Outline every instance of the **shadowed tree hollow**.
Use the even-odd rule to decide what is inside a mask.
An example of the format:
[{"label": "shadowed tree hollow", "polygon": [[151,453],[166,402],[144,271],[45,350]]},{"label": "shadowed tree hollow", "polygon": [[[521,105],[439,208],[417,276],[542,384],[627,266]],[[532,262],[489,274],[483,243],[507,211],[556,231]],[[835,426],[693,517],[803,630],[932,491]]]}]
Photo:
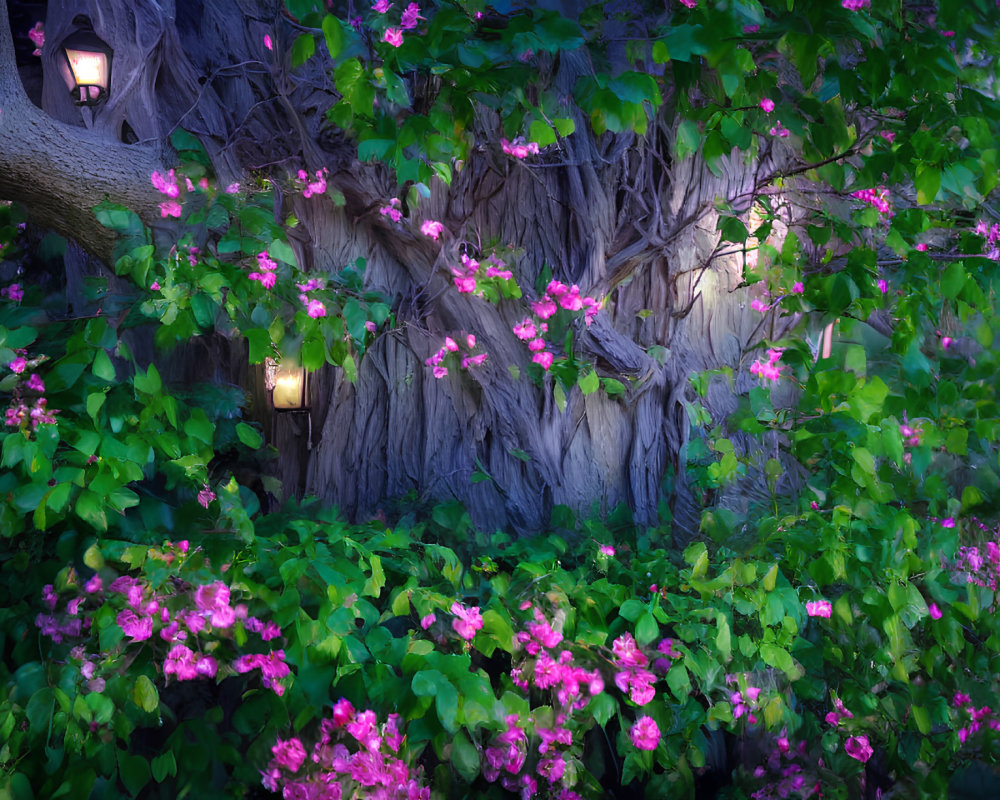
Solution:
[{"label": "shadowed tree hollow", "polygon": [[[203,145],[219,184],[271,185],[275,220],[283,224],[300,267],[322,279],[363,258],[364,289],[382,294],[392,309],[349,376],[332,364],[315,375],[310,419],[281,416],[273,428],[280,448],[279,476],[287,486],[337,504],[352,517],[368,517],[398,499],[463,502],[479,526],[539,530],[558,504],[585,514],[625,505],[641,525],[671,515],[679,532],[694,532],[707,493],[685,479],[686,449],[693,429],[722,422],[757,379],[748,371],[762,342],[776,340],[800,318],[798,308],[779,314],[775,297],[792,293],[791,268],[825,282],[844,268],[848,234],[806,237],[800,222],[807,211],[828,213],[851,187],[843,176],[892,139],[876,135],[914,113],[901,99],[847,82],[877,44],[851,32],[837,47],[819,47],[809,10],[795,15],[749,3],[713,38],[692,4],[580,3],[426,5],[407,28],[395,8],[383,14],[364,4],[336,3],[322,11],[308,2],[56,0],[47,4],[11,2],[0,13],[0,198],[23,202],[35,224],[58,231],[95,259],[112,264],[113,237],[94,218],[93,207],[106,200],[135,210],[163,244],[176,240],[177,230],[149,176],[177,164],[169,136],[183,128]],[[546,343],[564,371],[542,369],[514,331],[553,279],[604,302],[592,323],[573,322],[569,339]],[[60,70],[60,41],[87,22],[114,53],[108,100],[92,109],[74,106]],[[482,259],[502,251],[524,295],[491,301],[456,289],[461,257]],[[436,378],[427,364],[446,336],[464,340],[471,333],[487,357],[482,364]],[[229,381],[249,380],[239,336],[220,327],[216,351]],[[309,196],[289,188],[298,170],[325,176],[325,191]],[[741,483],[715,500],[746,509],[756,489]],[[544,146],[522,159],[503,145],[520,132]],[[689,378],[705,369],[721,371],[698,397]],[[834,3],[831,25],[849,28],[858,16]],[[45,43],[37,56],[26,32],[44,21]],[[814,306],[812,328],[820,331],[837,313]],[[600,389],[585,393],[575,379],[595,372]],[[443,223],[439,240],[420,232],[427,220]],[[799,230],[794,254],[782,247],[788,231]],[[777,101],[789,131],[761,99]],[[759,248],[773,262],[755,276]],[[200,240],[211,249],[219,238],[208,226]],[[891,110],[863,105],[866,91]],[[743,237],[726,235],[726,224],[742,226]],[[792,488],[794,472],[785,472],[779,487]]]}]

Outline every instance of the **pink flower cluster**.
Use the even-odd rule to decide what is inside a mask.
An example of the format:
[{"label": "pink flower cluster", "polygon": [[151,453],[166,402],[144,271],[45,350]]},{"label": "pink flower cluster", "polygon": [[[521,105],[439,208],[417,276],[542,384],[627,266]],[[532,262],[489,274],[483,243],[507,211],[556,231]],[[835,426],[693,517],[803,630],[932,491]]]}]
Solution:
[{"label": "pink flower cluster", "polygon": [[786,138],[790,135],[790,131],[782,125],[780,120],[776,120],[776,124],[769,129],[769,135],[780,138]]},{"label": "pink flower cluster", "polygon": [[315,180],[311,179],[306,170],[299,170],[297,174],[298,181],[305,184],[303,191],[303,197],[309,198],[315,195],[321,195],[326,192],[327,187],[326,178],[328,171],[325,167],[315,172]]},{"label": "pink flower cluster", "polygon": [[769,98],[763,98],[760,102],[759,107],[766,113],[770,113],[774,110],[775,106],[774,101]]},{"label": "pink flower cluster", "polygon": [[516,158],[523,159],[533,154],[539,154],[540,150],[538,144],[533,142],[525,142],[523,137],[517,137],[511,142],[505,138],[501,138],[501,145],[503,152]]},{"label": "pink flower cluster", "polygon": [[768,358],[766,363],[759,359],[750,367],[751,374],[759,376],[762,379],[767,379],[776,382],[781,376],[781,368],[778,364],[784,349],[769,348],[767,351]]},{"label": "pink flower cluster", "polygon": [[808,601],[806,604],[807,615],[811,617],[819,617],[830,618],[832,613],[832,604],[826,600],[819,600],[815,601]]},{"label": "pink flower cluster", "polygon": [[444,230],[444,226],[441,222],[432,220],[426,220],[421,224],[420,229],[422,234],[436,240],[440,237]]},{"label": "pink flower cluster", "polygon": [[429,800],[431,789],[422,785],[421,772],[410,767],[399,755],[405,738],[400,729],[401,717],[397,714],[390,714],[381,726],[374,710],[357,712],[350,702],[342,698],[333,706],[331,718],[321,720],[319,738],[309,754],[300,738],[278,739],[272,749],[273,758],[261,775],[263,787],[290,800],[339,800],[354,797],[370,797],[382,800]]},{"label": "pink flower cluster", "polygon": [[467,608],[457,601],[451,605],[450,610],[454,617],[452,621],[452,628],[458,636],[467,641],[474,639],[476,632],[482,628],[484,623],[478,606]]},{"label": "pink flower cluster", "polygon": [[[963,546],[959,548],[953,570],[963,576],[967,583],[996,592],[1000,575],[1000,545],[995,541],[986,541],[985,546],[986,552],[984,557],[978,546]],[[953,521],[950,527],[954,527]]]},{"label": "pink flower cluster", "polygon": [[988,258],[995,261],[1000,261],[1000,223],[994,223],[988,226],[985,221],[979,220],[974,230],[976,234],[984,237],[984,241],[983,254]]},{"label": "pink flower cluster", "polygon": [[[785,730],[776,740],[776,746],[769,751],[765,764],[758,765],[753,772],[754,777],[759,779],[769,777],[770,781],[751,795],[752,800],[785,800],[791,797],[796,797],[805,800],[814,796],[822,796],[821,785],[815,774],[816,768],[822,766],[822,760],[817,764],[811,765],[807,764],[808,754],[806,742],[802,741],[793,749],[790,744]],[[811,767],[809,772],[813,774],[813,781],[807,776],[806,767]]]},{"label": "pink flower cluster", "polygon": [[622,693],[627,693],[631,701],[641,706],[651,701],[655,695],[654,684],[656,680],[655,674],[647,669],[648,658],[639,648],[632,635],[626,632],[613,641],[612,646],[616,671],[614,679],[616,685]]},{"label": "pink flower cluster", "polygon": [[965,745],[971,736],[979,732],[985,722],[988,728],[995,732],[1000,732],[1000,720],[989,706],[982,706],[977,708],[967,693],[956,693],[952,700],[952,705],[966,716],[966,724],[960,727],[957,734],[960,744]]},{"label": "pink flower cluster", "polygon": [[[506,263],[494,254],[489,255],[482,263],[464,253],[460,255],[461,268],[451,267],[454,282],[457,289],[460,293],[474,293],[480,295],[484,293],[484,283],[488,278],[497,281],[509,281],[513,279],[513,274],[507,267]],[[486,268],[482,269],[484,263]]]},{"label": "pink flower cluster", "polygon": [[22,300],[24,295],[22,287],[18,283],[14,283],[9,286],[0,289],[0,297],[4,297],[14,302],[18,302]]},{"label": "pink flower cluster", "polygon": [[[432,367],[434,377],[438,379],[444,378],[448,373],[448,368],[443,363],[449,353],[457,353],[460,349],[459,344],[450,337],[445,337],[444,345],[434,354],[425,360],[425,365]],[[482,365],[488,354],[484,352],[473,355],[471,351],[476,347],[476,339],[474,335],[470,334],[465,337],[465,342],[470,352],[462,355],[460,368],[465,369]]]},{"label": "pink flower cluster", "polygon": [[881,186],[876,189],[864,189],[851,192],[850,196],[876,208],[880,214],[889,217],[894,215],[891,209],[888,199],[888,190]]},{"label": "pink flower cluster", "polygon": [[867,762],[874,752],[866,735],[848,737],[844,745],[845,751],[849,756],[863,763]]},{"label": "pink flower cluster", "polygon": [[172,169],[163,176],[157,171],[153,171],[151,178],[152,185],[161,193],[166,195],[171,199],[160,204],[161,218],[173,217],[179,218],[182,210],[181,206],[177,201],[180,191],[176,181],[175,171]]},{"label": "pink flower cluster", "polygon": [[257,259],[260,272],[255,271],[249,273],[249,279],[258,281],[268,290],[272,289],[276,282],[277,277],[276,272],[278,264],[268,255],[266,250],[257,255]]},{"label": "pink flower cluster", "polygon": [[[42,598],[49,611],[36,616],[36,627],[58,644],[65,637],[88,637],[73,649],[71,656],[82,664],[80,669],[90,691],[103,691],[104,682],[96,672],[99,667],[118,670],[123,647],[142,643],[157,650],[166,645],[160,665],[164,678],[180,681],[217,677],[228,649],[220,645],[234,640],[238,627],[259,635],[263,643],[282,636],[278,626],[249,615],[246,604],[232,602],[230,587],[221,581],[197,586],[179,583],[169,585],[169,590],[155,590],[146,579],[125,575],[114,578],[105,591],[103,575],[96,573],[82,585],[71,569],[66,591],[72,594],[61,613],[56,611],[60,596],[50,584],[43,588]],[[281,696],[285,688],[281,680],[291,674],[281,649],[263,653],[240,654],[230,660],[232,668],[240,673],[261,669],[263,685]],[[103,652],[97,644],[92,620],[103,608],[110,608],[125,640],[112,651]],[[185,540],[175,545],[167,543],[163,550],[150,550],[148,556],[172,564],[188,557],[189,544]],[[88,643],[96,652],[89,655]]]},{"label": "pink flower cluster", "polygon": [[747,687],[744,692],[737,691],[730,694],[730,701],[733,707],[733,719],[739,719],[746,714],[748,724],[756,724],[758,720],[753,711],[757,706],[757,702],[762,689],[758,687]]},{"label": "pink flower cluster", "polygon": [[574,663],[572,652],[567,649],[556,650],[563,641],[562,633],[557,631],[538,608],[533,608],[533,622],[526,623],[523,630],[518,632],[515,639],[518,647],[522,647],[527,655],[511,672],[513,683],[526,692],[531,686],[543,690],[554,690],[558,706],[568,711],[580,709],[586,706],[590,699],[604,691],[604,683],[599,670],[588,670]]},{"label": "pink flower cluster", "polygon": [[869,8],[871,5],[871,0],[841,0],[842,7],[851,11],[858,11],[865,8]]},{"label": "pink flower cluster", "polygon": [[567,285],[557,280],[551,280],[542,297],[530,304],[533,313],[540,321],[536,321],[527,316],[520,322],[513,326],[513,332],[521,340],[527,342],[528,349],[532,352],[532,361],[541,365],[544,370],[549,370],[554,360],[554,354],[546,349],[546,342],[542,334],[548,332],[548,324],[544,321],[555,315],[560,308],[573,312],[584,311],[584,323],[589,327],[600,310],[603,306],[603,301],[590,296],[581,296],[579,287],[575,284]]},{"label": "pink flower cluster", "polygon": [[633,744],[637,749],[649,751],[654,751],[658,747],[661,737],[661,733],[655,721],[650,716],[642,716],[636,722],[629,731],[629,736]]},{"label": "pink flower cluster", "polygon": [[845,706],[839,698],[834,697],[833,702],[834,710],[827,713],[825,717],[825,721],[832,726],[838,726],[842,719],[851,719],[855,716]]},{"label": "pink flower cluster", "polygon": [[[53,424],[57,422],[55,415],[60,411],[56,409],[47,409],[48,400],[44,397],[45,387],[43,379],[36,373],[31,373],[26,380],[22,377],[15,388],[10,405],[5,411],[5,425],[25,430],[30,425],[31,431],[36,431],[40,424]],[[18,350],[14,359],[9,362],[8,366],[15,374],[22,375],[30,368],[34,368],[44,361],[46,357],[27,359],[25,350]],[[25,390],[40,395],[27,403],[22,395]]]},{"label": "pink flower cluster", "polygon": [[[309,297],[308,292],[322,290],[325,288],[325,281],[320,278],[311,278],[306,283],[296,284],[300,292],[298,298],[305,308],[307,315],[311,318],[321,318],[326,316],[326,309],[324,303],[317,299]],[[366,321],[366,329],[370,329]]]},{"label": "pink flower cluster", "polygon": [[392,198],[387,205],[381,206],[379,209],[380,215],[387,216],[395,222],[400,222],[402,217],[401,206],[401,201],[397,198]]}]

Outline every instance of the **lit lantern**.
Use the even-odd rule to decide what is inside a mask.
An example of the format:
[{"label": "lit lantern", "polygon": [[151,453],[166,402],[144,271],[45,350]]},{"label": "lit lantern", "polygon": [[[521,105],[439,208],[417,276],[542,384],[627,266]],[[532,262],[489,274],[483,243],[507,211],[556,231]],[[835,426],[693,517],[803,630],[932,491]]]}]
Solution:
[{"label": "lit lantern", "polygon": [[62,50],[65,61],[61,66],[63,77],[76,105],[94,106],[107,98],[112,59],[112,50],[88,26],[74,32],[63,41]]},{"label": "lit lantern", "polygon": [[269,392],[272,408],[277,411],[304,411],[310,408],[309,394],[309,373],[305,368],[291,363],[280,364],[272,358],[266,358],[265,363],[265,387]]}]

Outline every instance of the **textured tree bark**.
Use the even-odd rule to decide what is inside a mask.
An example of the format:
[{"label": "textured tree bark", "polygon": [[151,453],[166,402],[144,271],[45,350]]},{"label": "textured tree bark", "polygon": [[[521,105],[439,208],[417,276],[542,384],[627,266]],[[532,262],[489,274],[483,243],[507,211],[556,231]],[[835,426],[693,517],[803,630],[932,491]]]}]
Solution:
[{"label": "textured tree bark", "polygon": [[[736,198],[747,209],[760,171],[778,162],[767,152],[752,169],[735,154],[717,177],[696,157],[671,160],[674,120],[666,102],[645,137],[591,133],[584,114],[574,110],[577,132],[527,165],[502,155],[495,119],[476,133],[480,146],[449,187],[438,185],[402,228],[389,223],[376,209],[396,193],[393,179],[382,167],[358,164],[353,146],[324,126],[323,113],[335,98],[321,54],[293,73],[289,66],[289,47],[298,30],[275,3],[198,2],[54,1],[47,28],[55,44],[75,13],[92,13],[95,29],[115,50],[112,101],[89,131],[56,121],[77,114],[48,82],[53,65],[46,61],[45,113],[29,103],[17,81],[5,12],[0,8],[0,197],[23,200],[40,221],[72,236],[93,252],[106,255],[110,242],[93,221],[90,208],[106,196],[137,209],[149,223],[158,221],[148,175],[159,163],[165,137],[175,125],[190,129],[204,141],[224,180],[246,169],[286,170],[327,168],[347,204],[338,208],[326,198],[285,197],[283,209],[301,220],[292,240],[302,264],[317,272],[335,271],[360,256],[367,260],[366,283],[392,297],[397,321],[364,356],[354,386],[332,367],[318,375],[312,420],[314,447],[302,457],[308,428],[300,417],[278,419],[277,437],[300,448],[283,447],[278,477],[336,504],[352,517],[366,517],[407,495],[422,503],[456,498],[467,506],[477,526],[532,531],[544,527],[555,503],[586,514],[626,504],[641,525],[656,522],[661,501],[670,502],[680,535],[697,529],[699,507],[684,481],[684,449],[691,429],[685,404],[696,401],[687,380],[695,370],[735,367],[737,391],[750,385],[744,355],[762,337],[761,316],[749,311],[749,291],[741,288],[741,257],[719,254],[715,201]],[[561,280],[608,299],[593,328],[577,330],[578,348],[605,375],[628,384],[625,399],[570,391],[564,412],[556,408],[550,379],[539,389],[524,377],[530,354],[510,330],[527,312],[523,301],[495,305],[455,292],[447,266],[458,261],[458,240],[478,237],[525,248],[515,271],[522,287],[532,287],[545,264]],[[473,332],[490,355],[482,367],[435,381],[423,363],[445,336]],[[590,68],[584,52],[562,55],[554,81],[568,96],[578,75]],[[716,420],[734,407],[733,391],[719,380],[704,403]],[[450,232],[443,247],[415,234],[421,219],[440,219]],[[120,144],[125,120],[141,143]],[[663,497],[664,477],[675,473],[673,496]],[[662,365],[647,352],[653,344],[666,349]],[[746,505],[746,494],[734,494],[723,502]],[[264,32],[276,41],[273,53],[263,48]],[[491,479],[472,483],[477,470]]]}]

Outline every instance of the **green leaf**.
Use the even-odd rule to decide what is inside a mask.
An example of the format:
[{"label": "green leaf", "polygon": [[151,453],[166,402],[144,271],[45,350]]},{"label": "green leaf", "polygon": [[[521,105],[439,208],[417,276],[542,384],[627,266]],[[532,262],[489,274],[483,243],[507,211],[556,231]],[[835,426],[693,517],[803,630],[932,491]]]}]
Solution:
[{"label": "green leaf", "polygon": [[659,627],[652,613],[647,613],[640,618],[636,626],[635,635],[639,645],[644,646],[649,644],[659,637]]},{"label": "green leaf", "polygon": [[263,362],[266,357],[273,355],[272,342],[268,329],[254,328],[244,332],[249,344],[249,359],[251,364],[258,364]]},{"label": "green leaf", "polygon": [[297,261],[293,249],[287,242],[281,239],[273,239],[267,249],[267,251],[272,258],[292,266],[297,266]]},{"label": "green leaf", "polygon": [[602,378],[601,383],[606,394],[610,397],[624,396],[625,392],[625,386],[618,380],[610,378]]},{"label": "green leaf", "polygon": [[92,369],[93,374],[97,377],[108,382],[114,382],[116,377],[115,369],[106,351],[102,349],[98,349],[95,354]]},{"label": "green leaf", "polygon": [[567,400],[565,392],[560,381],[556,381],[553,392],[555,402],[560,412],[563,413],[566,411]]},{"label": "green leaf", "polygon": [[77,498],[75,506],[76,514],[95,529],[102,532],[107,530],[107,522],[101,497],[88,489],[83,489]]},{"label": "green leaf", "polygon": [[763,661],[770,666],[774,667],[783,671],[787,674],[792,674],[795,670],[795,664],[790,654],[785,649],[769,643],[764,643],[760,645],[760,654]]},{"label": "green leaf", "polygon": [[575,130],[575,123],[573,119],[569,118],[556,118],[552,120],[552,122],[560,137],[569,137]]},{"label": "green leaf", "polygon": [[133,700],[138,707],[147,712],[155,712],[159,706],[159,697],[156,688],[147,675],[140,675],[136,681],[133,691]]},{"label": "green leaf", "polygon": [[145,758],[137,755],[131,755],[125,750],[117,750],[120,779],[132,796],[138,795],[141,790],[149,781],[151,776],[149,764]]},{"label": "green leaf", "polygon": [[717,615],[717,622],[718,630],[715,641],[716,646],[723,663],[728,663],[731,659],[732,655],[731,632],[728,620],[725,614],[719,612]]},{"label": "green leaf", "polygon": [[313,35],[308,33],[302,33],[296,40],[293,45],[292,52],[292,64],[293,68],[300,66],[310,59],[313,55],[315,51],[315,41]]},{"label": "green leaf", "polygon": [[480,756],[475,746],[471,743],[463,730],[459,730],[452,739],[452,754],[451,761],[460,777],[468,783],[472,783],[478,775],[481,767]]},{"label": "green leaf", "polygon": [[610,718],[613,716],[617,709],[617,704],[608,692],[604,692],[592,698],[589,704],[588,709],[600,726],[605,726]]},{"label": "green leaf", "polygon": [[596,391],[600,385],[599,377],[595,370],[590,370],[578,379],[578,384],[581,390],[584,395],[589,395]]},{"label": "green leaf", "polygon": [[263,439],[260,433],[250,425],[241,421],[236,427],[236,433],[241,442],[248,447],[255,450],[260,448],[263,443]]},{"label": "green leaf", "polygon": [[177,765],[175,756],[173,750],[168,750],[153,759],[151,763],[153,779],[159,783],[162,782],[169,776],[176,776],[177,772]]},{"label": "green leaf", "polygon": [[330,54],[331,59],[335,61],[343,50],[345,43],[345,32],[339,19],[331,14],[327,14],[322,21],[322,29],[325,41]]},{"label": "green leaf", "polygon": [[535,119],[529,127],[528,137],[529,141],[537,143],[541,148],[552,144],[557,141],[556,133],[550,125],[542,120]]},{"label": "green leaf", "polygon": [[325,346],[323,340],[314,336],[305,340],[302,345],[301,356],[302,354],[302,364],[307,370],[314,371],[318,370],[325,362]]},{"label": "green leaf", "polygon": [[97,423],[97,416],[106,399],[106,394],[100,390],[96,392],[92,392],[87,395],[86,406],[86,410],[89,416]]},{"label": "green leaf", "polygon": [[155,395],[160,393],[162,388],[162,382],[158,371],[155,364],[151,364],[146,372],[137,369],[133,382],[136,390],[151,395]]},{"label": "green leaf", "polygon": [[701,135],[697,123],[691,120],[684,119],[679,126],[675,141],[675,147],[677,158],[681,160],[697,151],[701,140]]},{"label": "green leaf", "polygon": [[928,205],[934,201],[939,191],[941,182],[941,172],[938,167],[930,165],[922,165],[917,169],[914,181],[915,186],[917,190],[917,202],[921,205]]}]

